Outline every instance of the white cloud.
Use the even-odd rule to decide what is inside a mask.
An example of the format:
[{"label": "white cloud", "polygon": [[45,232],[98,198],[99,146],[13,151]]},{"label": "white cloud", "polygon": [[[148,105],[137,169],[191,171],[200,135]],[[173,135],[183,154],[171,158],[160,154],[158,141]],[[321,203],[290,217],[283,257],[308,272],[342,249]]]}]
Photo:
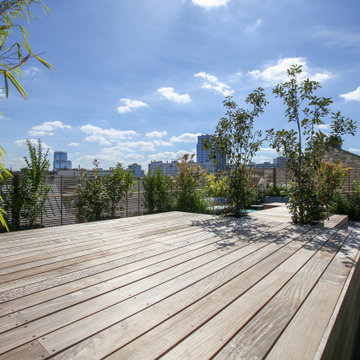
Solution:
[{"label": "white cloud", "polygon": [[167,136],[167,131],[154,131],[146,133],[146,137],[151,138],[160,138],[166,136]]},{"label": "white cloud", "polygon": [[212,89],[221,94],[224,96],[229,96],[233,94],[234,92],[229,85],[219,81],[217,77],[213,75],[204,72],[200,72],[193,75],[196,77],[201,78],[206,80],[202,87],[208,89]]},{"label": "white cloud", "polygon": [[268,148],[270,147],[266,148],[260,148],[259,151],[260,153],[264,153],[277,154],[276,150],[272,148]]},{"label": "white cloud", "polygon": [[290,58],[286,58],[280,59],[275,63],[267,65],[263,71],[257,70],[250,71],[249,73],[252,77],[256,79],[261,80],[270,85],[280,82],[288,80],[288,76],[287,71],[292,65],[302,65],[302,72],[298,79],[302,80],[308,78],[312,80],[321,82],[329,79],[334,76],[331,72],[325,71],[315,72],[317,71],[310,70],[307,61],[304,57],[294,57]]},{"label": "white cloud", "polygon": [[136,142],[125,142],[124,144],[130,148],[131,149],[136,148],[134,149],[142,151],[146,152],[150,152],[155,151],[155,147],[153,143],[152,142],[142,141],[138,141]]},{"label": "white cloud", "polygon": [[347,101],[360,101],[360,85],[357,89],[351,92],[343,94],[342,94],[339,96]]},{"label": "white cloud", "polygon": [[144,107],[148,107],[148,104],[145,103],[139,100],[135,100],[123,98],[119,101],[121,101],[125,104],[117,107],[117,111],[121,114],[129,112],[138,108]]},{"label": "white cloud", "polygon": [[360,153],[360,149],[354,148],[349,148],[348,151],[351,152],[356,153]]},{"label": "white cloud", "polygon": [[166,161],[177,160],[187,153],[190,153],[190,151],[182,150],[180,150],[176,152],[168,152],[170,151],[165,152],[161,152],[153,154],[149,156],[149,160],[155,160],[160,161],[158,160]]},{"label": "white cloud", "polygon": [[80,129],[83,132],[89,135],[85,139],[85,141],[90,142],[96,142],[102,145],[109,145],[123,140],[130,139],[137,135],[137,134],[134,130],[130,130],[122,131],[114,129],[102,129],[99,127],[87,124],[88,125],[81,126]]},{"label": "white cloud", "polygon": [[227,4],[230,0],[191,0],[194,5],[195,3],[195,5],[209,9],[209,8],[223,6]]},{"label": "white cloud", "polygon": [[75,147],[80,146],[80,143],[74,142],[70,143],[67,145],[70,147]]},{"label": "white cloud", "polygon": [[35,66],[31,66],[33,67],[27,68],[28,69],[24,70],[24,74],[26,75],[30,75],[34,76],[41,72],[41,70]]},{"label": "white cloud", "polygon": [[196,143],[197,141],[197,137],[201,135],[201,133],[194,133],[196,134],[190,133],[184,133],[178,136],[172,136],[170,139],[171,142],[177,142],[192,143],[190,142]]},{"label": "white cloud", "polygon": [[251,32],[255,31],[260,27],[262,23],[262,19],[258,18],[255,22],[247,26],[246,29],[247,32]]},{"label": "white cloud", "polygon": [[49,136],[54,135],[54,131],[58,129],[71,129],[71,126],[69,125],[64,124],[60,121],[53,121],[51,122],[45,122],[42,124],[34,126],[28,132],[30,136]]},{"label": "white cloud", "polygon": [[326,131],[330,130],[330,125],[326,124],[318,124],[320,125],[316,125],[316,128],[320,130]]},{"label": "white cloud", "polygon": [[158,140],[154,140],[153,143],[157,146],[170,146],[174,145],[172,143],[168,141]]},{"label": "white cloud", "polygon": [[165,97],[165,98],[176,103],[188,103],[192,101],[189,94],[183,94],[181,95],[175,92],[174,88],[170,87],[162,87],[160,88],[156,91]]}]

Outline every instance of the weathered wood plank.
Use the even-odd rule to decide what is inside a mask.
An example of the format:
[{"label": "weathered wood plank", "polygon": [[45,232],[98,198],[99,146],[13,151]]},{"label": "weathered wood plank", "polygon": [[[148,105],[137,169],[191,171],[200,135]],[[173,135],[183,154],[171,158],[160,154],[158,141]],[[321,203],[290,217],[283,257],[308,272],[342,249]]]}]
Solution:
[{"label": "weathered wood plank", "polygon": [[[267,354],[271,347],[295,314],[312,289],[317,283],[324,271],[325,271],[336,254],[336,248],[331,247],[333,252],[325,250],[326,257],[314,255],[293,277],[244,327],[239,329],[230,342],[224,346],[215,358],[220,359],[227,359],[250,358],[256,356],[262,358]],[[327,244],[331,242],[340,248],[342,244],[347,238],[349,234],[348,232],[336,233]],[[325,245],[319,252],[323,252]]]},{"label": "weathered wood plank", "polygon": [[[261,248],[254,253],[188,287],[183,290],[97,334],[67,350],[63,353],[57,354],[56,359],[70,359],[73,354],[92,358],[89,349],[98,348],[96,355],[100,357],[110,355],[116,348],[121,348],[108,358],[111,359],[149,359],[159,356],[176,342],[190,333],[206,319],[221,309],[226,301],[230,301],[229,295],[232,291],[236,297],[245,292],[274,269],[291,255],[286,249],[292,241],[296,241],[296,236],[301,236],[294,231],[291,236],[289,235],[284,243],[274,241],[270,244]],[[302,246],[306,241],[304,237],[302,242],[298,241],[298,247]],[[309,240],[316,235],[309,233],[306,238]]]},{"label": "weathered wood plank", "polygon": [[182,359],[199,358],[208,358],[212,356],[225,344],[226,344],[239,329],[246,325],[249,320],[270,301],[272,297],[281,290],[296,273],[313,257],[317,247],[321,247],[324,241],[328,241],[328,236],[320,235],[323,240],[314,243],[309,246],[305,246],[296,252],[290,258],[280,265],[265,278],[259,282],[246,293],[233,301],[218,314],[206,322],[194,332],[165,354],[164,358],[174,359],[181,357]]},{"label": "weathered wood plank", "polygon": [[[290,358],[296,360],[320,358],[327,342],[334,323],[329,324],[332,315],[336,318],[341,305],[336,310],[335,306],[338,301],[342,302],[344,299],[338,299],[351,270],[357,264],[351,263],[358,258],[359,244],[359,234],[351,234],[345,243],[326,270],[316,286],[272,348],[267,357],[267,359],[275,360],[281,358]],[[341,344],[332,343],[331,346],[336,348],[338,345],[340,352]],[[340,355],[331,358],[346,359]],[[318,357],[317,352],[320,347],[322,347]],[[331,327],[326,335],[326,329],[330,326]],[[320,345],[323,338],[324,346]],[[344,266],[339,267],[340,263]],[[337,313],[333,314],[335,309]]]}]

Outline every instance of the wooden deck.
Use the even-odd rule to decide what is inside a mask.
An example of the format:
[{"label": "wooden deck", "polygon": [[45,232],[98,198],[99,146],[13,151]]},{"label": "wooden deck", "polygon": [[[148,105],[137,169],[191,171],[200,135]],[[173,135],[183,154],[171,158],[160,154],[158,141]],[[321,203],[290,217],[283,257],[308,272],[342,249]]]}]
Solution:
[{"label": "wooden deck", "polygon": [[[357,262],[359,258],[360,234],[358,230],[321,229],[316,227],[297,227],[283,221],[276,222],[247,216],[241,219],[224,218],[207,215],[172,212],[162,214],[4,234],[0,238],[0,359],[152,359],[160,357],[167,359],[310,359],[333,356],[334,351],[341,352],[341,360],[347,351],[338,346],[339,341],[351,348],[352,341],[346,332],[349,321],[355,322],[358,306],[359,287]],[[346,341],[340,338],[346,334]]]}]

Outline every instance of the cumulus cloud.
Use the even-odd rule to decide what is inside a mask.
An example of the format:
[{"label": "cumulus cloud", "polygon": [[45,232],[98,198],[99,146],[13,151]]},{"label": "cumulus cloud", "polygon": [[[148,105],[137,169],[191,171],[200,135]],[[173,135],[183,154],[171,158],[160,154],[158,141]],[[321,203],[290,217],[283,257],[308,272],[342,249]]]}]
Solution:
[{"label": "cumulus cloud", "polygon": [[258,18],[255,22],[247,26],[246,29],[247,32],[251,32],[255,31],[260,27],[262,23],[262,19]]},{"label": "cumulus cloud", "polygon": [[195,5],[209,9],[215,7],[223,6],[227,4],[230,0],[191,0],[194,5],[195,3]]},{"label": "cumulus cloud", "polygon": [[157,146],[170,146],[174,145],[172,143],[168,141],[158,140],[153,140],[153,143]]},{"label": "cumulus cloud", "polygon": [[287,70],[293,65],[302,65],[302,72],[300,77],[299,75],[300,80],[308,78],[312,80],[321,82],[329,79],[334,76],[331,72],[325,71],[321,71],[317,72],[309,68],[307,61],[304,57],[291,57],[287,58],[279,59],[277,62],[267,65],[263,71],[259,70],[253,70],[248,73],[254,78],[265,82],[270,85],[280,82],[288,80]]},{"label": "cumulus cloud", "polygon": [[221,94],[224,96],[228,96],[233,94],[234,92],[229,85],[219,81],[217,77],[213,75],[204,72],[200,72],[193,75],[198,78],[200,78],[206,80],[202,87],[208,89],[212,89]]},{"label": "cumulus cloud", "polygon": [[151,138],[161,138],[165,136],[167,136],[167,131],[154,131],[146,133],[146,137]]},{"label": "cumulus cloud", "polygon": [[192,143],[196,143],[197,141],[197,137],[201,135],[201,133],[194,133],[196,134],[190,133],[184,133],[178,136],[173,136],[170,138],[170,142],[177,142]]},{"label": "cumulus cloud", "polygon": [[360,101],[360,85],[357,89],[351,92],[343,94],[342,94],[339,96],[347,101]]},{"label": "cumulus cloud", "polygon": [[135,100],[123,98],[120,101],[124,103],[124,105],[118,106],[117,109],[118,113],[122,114],[125,113],[130,112],[138,108],[144,107],[148,107],[148,104],[139,100]]},{"label": "cumulus cloud", "polygon": [[176,152],[171,152],[169,151],[165,152],[161,152],[153,154],[148,158],[151,160],[158,160],[167,161],[176,160],[180,158],[185,154],[188,153],[192,153],[189,151],[184,150],[180,150]]},{"label": "cumulus cloud", "polygon": [[189,94],[186,93],[181,95],[175,92],[174,88],[170,87],[162,87],[157,90],[158,94],[159,93],[164,97],[167,99],[176,103],[188,103],[192,101]]},{"label": "cumulus cloud", "polygon": [[123,131],[110,128],[111,129],[103,129],[99,127],[88,124],[87,125],[81,126],[80,129],[83,132],[90,135],[85,138],[85,141],[90,142],[96,142],[102,145],[109,145],[123,140],[130,139],[138,134],[133,130],[129,130]]},{"label": "cumulus cloud", "polygon": [[34,126],[28,132],[30,136],[49,136],[54,135],[54,131],[58,129],[71,129],[71,126],[69,125],[64,124],[60,121],[53,121],[51,122],[45,122],[42,124]]},{"label": "cumulus cloud", "polygon": [[264,153],[277,154],[276,150],[272,148],[268,147],[266,148],[260,148],[259,151],[260,153]]},{"label": "cumulus cloud", "polygon": [[318,124],[320,125],[316,125],[316,128],[323,131],[327,131],[330,130],[330,125],[326,124]]},{"label": "cumulus cloud", "polygon": [[70,143],[67,145],[70,147],[75,147],[80,146],[80,143],[74,142]]},{"label": "cumulus cloud", "polygon": [[146,152],[151,152],[155,151],[155,148],[154,143],[153,143],[149,141],[139,141],[135,142],[125,142],[124,144],[131,149],[134,149]]}]

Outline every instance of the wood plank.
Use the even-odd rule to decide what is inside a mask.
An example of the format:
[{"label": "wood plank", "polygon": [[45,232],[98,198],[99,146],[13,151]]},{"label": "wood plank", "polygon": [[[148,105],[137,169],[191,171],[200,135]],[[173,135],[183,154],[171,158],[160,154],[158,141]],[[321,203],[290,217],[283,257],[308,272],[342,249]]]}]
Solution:
[{"label": "wood plank", "polygon": [[[106,281],[85,288],[80,291],[74,292],[68,295],[64,295],[40,305],[22,310],[11,316],[7,316],[1,319],[0,332],[11,329],[11,328],[28,323],[36,319],[66,308],[108,293],[134,282],[145,279],[147,277],[160,273],[173,267],[210,254],[218,249],[217,245],[217,241],[221,240],[220,238],[212,237],[210,246],[202,247],[179,255],[175,258],[165,259],[147,267],[140,268],[137,263],[136,268],[133,272],[120,273],[115,277]],[[101,306],[105,307],[107,302],[103,298],[97,300],[101,301]],[[238,247],[246,246],[245,242],[244,244],[238,244]],[[110,295],[111,302],[114,295]]]},{"label": "wood plank", "polygon": [[[62,353],[56,355],[56,359],[69,359],[73,356],[86,357],[91,357],[90,349],[97,348],[97,356],[101,357],[109,355],[117,348],[122,347],[108,359],[138,359],[155,358],[175,343],[177,338],[181,338],[191,332],[197,326],[203,322],[205,317],[210,317],[224,306],[224,301],[230,301],[228,292],[235,292],[237,297],[240,293],[244,293],[291,255],[286,249],[292,241],[296,241],[296,235],[301,236],[295,230],[283,244],[274,241],[269,245],[215,273],[171,296],[83,341]],[[298,241],[299,248],[306,243],[305,236],[302,241]],[[312,238],[315,234],[307,234],[307,241]]]},{"label": "wood plank", "polygon": [[[293,277],[243,328],[239,328],[232,339],[225,345],[215,357],[217,359],[226,359],[251,358],[255,356],[262,358],[267,354],[271,347],[295,314],[312,289],[316,286],[319,279],[327,268],[336,254],[334,247],[332,252],[325,250],[326,257],[314,255]],[[347,238],[350,232],[338,232],[330,241],[340,247]],[[324,248],[318,251],[323,253]]]},{"label": "wood plank", "polygon": [[194,237],[197,240],[182,246],[172,248],[168,250],[163,248],[150,252],[143,252],[134,256],[126,262],[121,263],[111,269],[100,272],[69,282],[56,286],[12,300],[0,304],[0,316],[4,316],[35,305],[73,292],[93,285],[100,284],[104,281],[110,280],[116,277],[151,265],[177,256],[190,251],[195,250],[201,247],[206,247],[219,243],[211,234]]},{"label": "wood plank", "polygon": [[[163,299],[198,281],[212,273],[225,267],[234,262],[238,261],[238,259],[251,253],[258,247],[264,246],[267,244],[255,242],[241,249],[232,251],[219,257],[214,259],[210,262],[185,273],[159,285],[144,292],[144,286],[139,287],[141,293],[96,314],[87,317],[77,322],[64,327],[45,336],[40,339],[42,345],[56,350],[57,351],[87,337],[95,332],[100,331],[109,326],[137,312],[142,310]],[[70,339],[64,335],[70,332],[74,335]],[[224,252],[224,249],[219,249],[219,252]]]},{"label": "wood plank", "polygon": [[[283,286],[313,257],[316,250],[316,245],[322,245],[316,241],[313,245],[303,247],[287,260],[279,266],[266,277],[259,282],[246,293],[238,298],[227,306],[218,314],[206,322],[169,351],[164,354],[164,358],[173,359],[181,357],[182,359],[199,358],[208,358],[215,354],[217,350],[229,341],[237,330],[246,324],[258,311],[262,309],[275,294],[280,291]],[[324,232],[319,236],[324,238]]]},{"label": "wood plank", "polygon": [[0,302],[6,302],[21,297],[56,286],[106,271],[127,264],[131,263],[144,258],[166,252],[176,248],[182,247],[188,244],[197,242],[211,237],[211,234],[196,236],[190,234],[183,237],[179,237],[177,242],[171,245],[166,246],[160,243],[149,246],[144,251],[143,247],[136,251],[130,251],[126,253],[119,254],[114,257],[107,257],[102,260],[104,261],[95,261],[92,263],[87,262],[88,267],[84,267],[84,263],[80,269],[73,266],[70,272],[68,271],[57,276],[49,277],[44,276],[46,282],[39,280],[24,286],[24,285],[4,291],[0,292]]},{"label": "wood plank", "polygon": [[[328,324],[335,310],[335,320],[338,314],[341,304],[336,311],[336,303],[344,301],[338,297],[342,290],[346,293],[347,289],[343,290],[350,271],[356,267],[356,263],[351,264],[351,261],[358,260],[359,256],[359,234],[352,233],[347,240],[321,278],[318,284],[311,293],[272,348],[267,357],[268,360],[283,358],[290,358],[296,360],[320,358],[324,349],[334,324]],[[339,264],[345,265],[340,271]],[[322,349],[317,357],[317,352],[320,347]],[[326,330],[330,325],[330,328],[326,335]],[[324,347],[321,343],[324,339]],[[344,359],[343,357],[333,357]],[[301,337],[297,336],[301,333]]]},{"label": "wood plank", "polygon": [[[63,334],[59,337],[64,337],[64,341],[68,340],[73,341],[75,332],[78,332],[78,336],[88,331],[92,331],[93,327],[103,326],[103,324],[108,322],[112,323],[116,318],[115,314],[122,316],[125,312],[124,308],[128,308],[125,300],[130,298],[135,299],[139,298],[143,299],[147,297],[144,293],[144,289],[150,289],[146,292],[158,300],[163,299],[164,294],[173,293],[177,287],[181,288],[184,284],[194,282],[194,277],[202,278],[207,269],[220,268],[234,261],[238,257],[241,252],[248,252],[251,248],[251,244],[247,246],[244,245],[245,249],[236,249],[236,245],[234,246],[235,250],[229,250],[225,253],[224,248],[216,249],[210,256],[198,258],[183,264],[175,266],[169,269],[165,273],[156,274],[112,292],[95,298],[88,301],[71,307],[32,322],[27,325],[13,329],[3,334],[0,339],[0,351],[4,352],[23,344],[33,338],[38,338],[49,332],[61,327],[67,324],[71,324],[59,330]],[[135,301],[138,312],[150,299],[141,302]],[[72,331],[67,328],[80,327],[82,331]],[[182,274],[182,282],[178,284],[178,277]],[[88,317],[73,324],[73,322],[86,316]],[[70,340],[64,333],[72,334]],[[41,341],[46,341],[52,336],[48,335],[46,339]],[[142,295],[135,296],[142,293]]]}]

